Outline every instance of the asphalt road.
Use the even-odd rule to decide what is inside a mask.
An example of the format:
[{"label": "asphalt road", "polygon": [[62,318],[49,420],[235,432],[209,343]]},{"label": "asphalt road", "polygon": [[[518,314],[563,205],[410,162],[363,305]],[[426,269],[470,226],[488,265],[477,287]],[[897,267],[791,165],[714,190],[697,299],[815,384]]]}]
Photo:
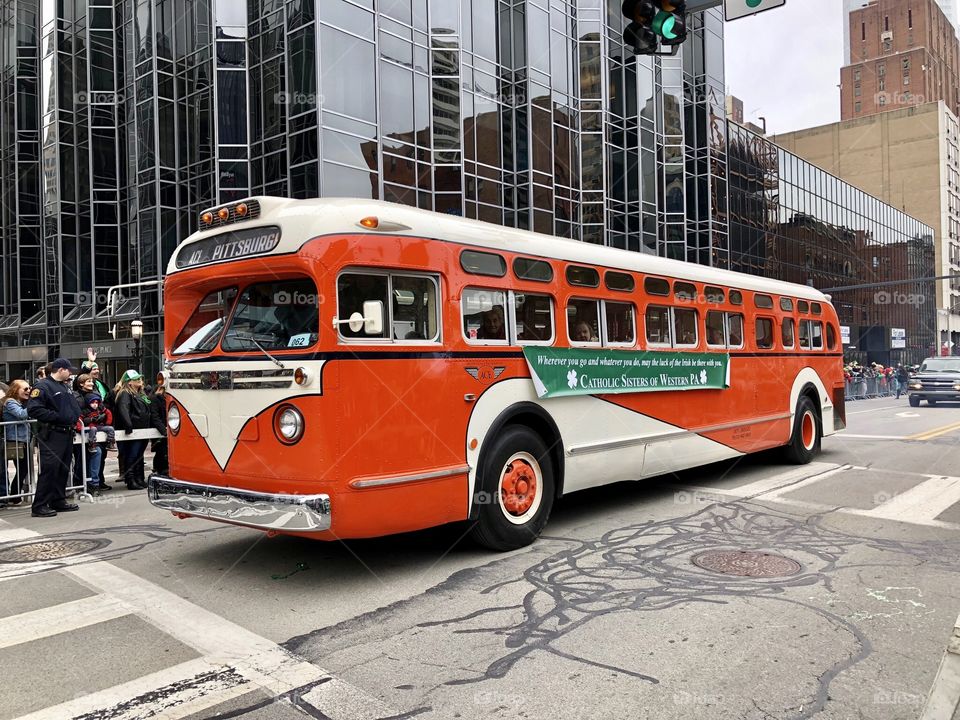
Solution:
[{"label": "asphalt road", "polygon": [[[0,719],[239,718],[580,718],[917,718],[960,607],[960,405],[910,408],[905,399],[850,402],[847,434],[826,440],[817,462],[797,468],[765,455],[641,483],[624,483],[568,496],[556,508],[544,538],[529,548],[499,556],[471,546],[458,526],[378,540],[333,545],[279,537],[194,520],[180,521],[149,506],[143,493],[119,489],[56,519],[33,519],[26,508],[0,510]],[[717,572],[728,567],[768,568],[773,577],[744,577]],[[767,555],[751,565],[742,550]],[[67,558],[48,559],[64,549],[77,553]]]}]

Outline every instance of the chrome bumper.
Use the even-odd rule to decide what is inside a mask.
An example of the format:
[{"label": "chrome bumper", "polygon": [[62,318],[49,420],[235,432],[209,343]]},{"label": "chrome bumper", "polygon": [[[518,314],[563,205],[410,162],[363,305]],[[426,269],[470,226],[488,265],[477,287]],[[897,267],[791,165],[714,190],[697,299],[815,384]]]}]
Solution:
[{"label": "chrome bumper", "polygon": [[325,494],[309,495],[287,495],[269,494],[224,487],[196,484],[154,474],[148,479],[148,498],[153,505],[179,514],[200,517],[237,524],[268,531],[303,532],[321,532],[329,529],[331,525],[331,506],[329,496]]}]

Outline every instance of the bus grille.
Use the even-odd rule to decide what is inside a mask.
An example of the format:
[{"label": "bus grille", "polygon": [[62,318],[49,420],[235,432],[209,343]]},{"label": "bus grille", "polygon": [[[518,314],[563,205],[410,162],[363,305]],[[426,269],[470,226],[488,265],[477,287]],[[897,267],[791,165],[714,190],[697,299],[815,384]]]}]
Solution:
[{"label": "bus grille", "polygon": [[227,370],[192,372],[173,372],[170,377],[169,386],[171,390],[183,389],[222,390],[286,389],[292,385],[294,377],[294,370]]}]

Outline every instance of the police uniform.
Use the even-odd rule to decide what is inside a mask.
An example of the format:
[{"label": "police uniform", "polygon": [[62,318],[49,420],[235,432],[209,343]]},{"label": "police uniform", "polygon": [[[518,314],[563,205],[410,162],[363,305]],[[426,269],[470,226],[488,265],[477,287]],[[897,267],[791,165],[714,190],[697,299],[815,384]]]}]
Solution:
[{"label": "police uniform", "polygon": [[51,378],[46,378],[35,384],[27,405],[29,417],[38,421],[38,435],[40,458],[40,472],[33,503],[33,511],[46,507],[56,510],[66,505],[66,490],[73,454],[72,449],[76,423],[80,416],[81,409],[74,395],[66,385]]}]

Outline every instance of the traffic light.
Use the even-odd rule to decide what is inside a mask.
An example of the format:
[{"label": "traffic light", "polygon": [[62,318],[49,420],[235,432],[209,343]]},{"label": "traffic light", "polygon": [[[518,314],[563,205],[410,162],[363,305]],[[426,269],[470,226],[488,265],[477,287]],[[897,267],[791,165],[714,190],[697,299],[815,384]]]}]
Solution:
[{"label": "traffic light", "polygon": [[687,39],[686,14],[686,0],[624,0],[622,7],[622,14],[631,21],[624,30],[624,43],[632,47],[636,55],[650,55],[657,54],[661,45],[673,48],[671,54],[676,52],[675,48]]}]

